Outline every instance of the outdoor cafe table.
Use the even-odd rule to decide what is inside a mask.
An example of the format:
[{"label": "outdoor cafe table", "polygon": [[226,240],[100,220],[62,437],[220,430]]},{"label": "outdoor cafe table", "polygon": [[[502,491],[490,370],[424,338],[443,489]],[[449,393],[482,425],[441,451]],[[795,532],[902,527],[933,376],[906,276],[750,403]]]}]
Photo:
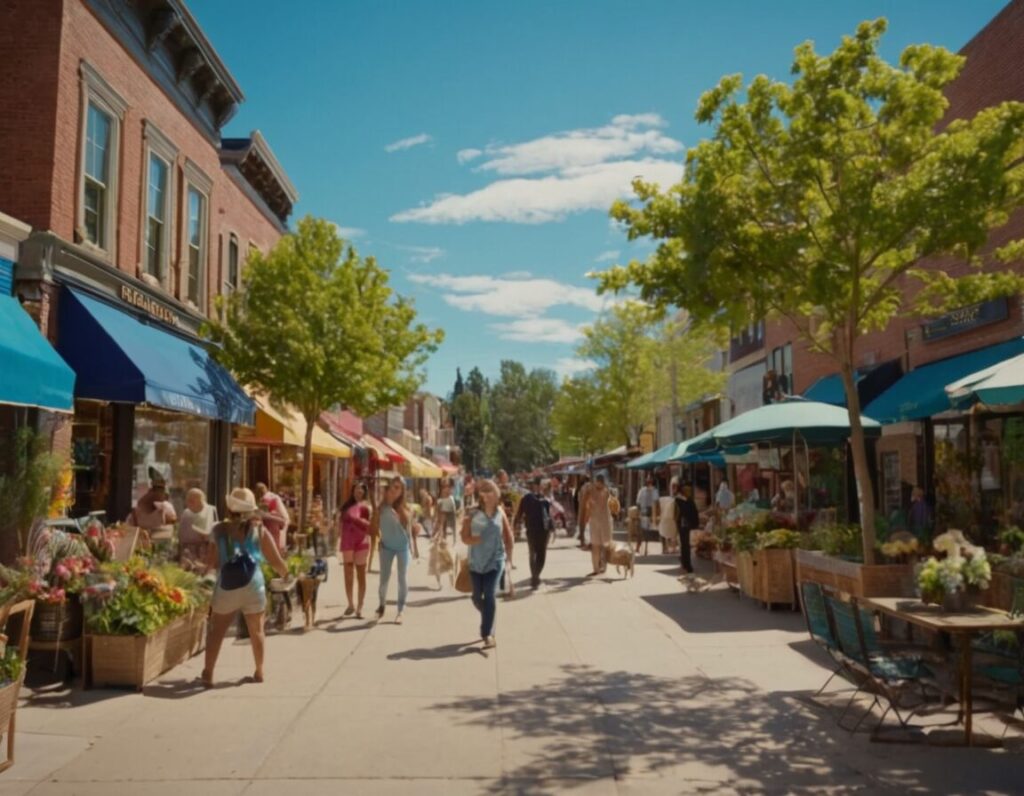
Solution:
[{"label": "outdoor cafe table", "polygon": [[981,633],[1000,630],[1024,630],[1024,617],[1014,618],[1004,611],[985,607],[976,607],[958,612],[945,612],[940,607],[923,603],[919,600],[896,597],[859,598],[862,605],[903,621],[933,631],[951,634],[960,648],[959,678],[961,710],[964,722],[964,741],[967,746],[973,745],[972,724],[972,652],[971,637]]}]

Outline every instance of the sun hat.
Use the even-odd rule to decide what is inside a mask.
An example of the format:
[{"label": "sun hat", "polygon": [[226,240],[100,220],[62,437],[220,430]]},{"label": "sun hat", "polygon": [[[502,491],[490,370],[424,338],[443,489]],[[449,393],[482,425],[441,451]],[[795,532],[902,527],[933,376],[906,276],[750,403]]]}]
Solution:
[{"label": "sun hat", "polygon": [[252,490],[242,487],[233,489],[226,497],[225,500],[228,510],[233,513],[244,514],[251,514],[256,512],[259,508]]}]

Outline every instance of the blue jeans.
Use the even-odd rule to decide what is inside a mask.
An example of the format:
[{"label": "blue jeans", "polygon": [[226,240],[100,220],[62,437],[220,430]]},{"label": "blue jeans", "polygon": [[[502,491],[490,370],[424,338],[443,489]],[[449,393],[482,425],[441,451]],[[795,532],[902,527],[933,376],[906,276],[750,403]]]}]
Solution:
[{"label": "blue jeans", "polygon": [[409,547],[397,552],[382,546],[380,547],[381,565],[379,588],[379,602],[381,606],[386,606],[386,597],[393,563],[397,558],[398,582],[398,612],[402,612],[405,606],[408,593],[407,572],[411,556]]},{"label": "blue jeans", "polygon": [[481,615],[481,624],[480,628],[481,638],[493,635],[494,629],[496,609],[496,592],[503,570],[503,565],[499,565],[497,568],[486,573],[470,572],[473,587],[472,598],[473,603]]}]

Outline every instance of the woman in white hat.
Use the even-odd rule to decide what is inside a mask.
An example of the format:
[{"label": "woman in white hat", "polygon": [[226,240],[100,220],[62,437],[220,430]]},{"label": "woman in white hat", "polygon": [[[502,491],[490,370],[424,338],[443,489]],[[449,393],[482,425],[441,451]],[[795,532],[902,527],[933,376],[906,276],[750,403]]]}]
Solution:
[{"label": "woman in white hat", "polygon": [[214,669],[224,637],[237,612],[241,611],[245,619],[251,640],[255,666],[253,681],[262,682],[265,639],[263,623],[266,604],[265,581],[259,564],[265,559],[281,577],[287,576],[287,567],[273,539],[258,517],[259,506],[252,491],[245,488],[236,488],[225,498],[230,518],[214,526],[207,563],[218,575],[211,605],[212,614],[207,642],[202,682],[205,687],[212,687]]}]

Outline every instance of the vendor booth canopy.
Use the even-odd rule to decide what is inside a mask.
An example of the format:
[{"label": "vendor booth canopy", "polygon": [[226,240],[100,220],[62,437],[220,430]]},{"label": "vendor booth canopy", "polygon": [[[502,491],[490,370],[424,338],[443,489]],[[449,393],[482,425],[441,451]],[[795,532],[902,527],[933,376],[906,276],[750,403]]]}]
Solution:
[{"label": "vendor booth canopy", "polygon": [[707,463],[721,469],[726,466],[728,457],[745,455],[750,449],[750,445],[741,445],[731,446],[726,449],[719,449],[713,435],[714,428],[695,437],[678,443],[668,461],[689,464]]},{"label": "vendor booth canopy", "polygon": [[945,387],[977,372],[1024,353],[1024,337],[1022,337],[922,366],[910,371],[885,392],[863,409],[865,414],[884,424],[924,419],[955,408]]},{"label": "vendor booth canopy", "polygon": [[670,457],[678,447],[678,443],[672,442],[650,453],[645,454],[633,460],[626,464],[626,469],[654,469],[668,463]]},{"label": "vendor booth canopy", "polygon": [[1020,354],[976,372],[947,386],[946,391],[955,406],[964,407],[979,403],[989,406],[1000,406],[1024,403],[1024,354]]},{"label": "vendor booth canopy", "polygon": [[196,344],[76,290],[66,287],[60,299],[58,351],[77,375],[75,393],[79,398],[152,405],[180,412],[246,425],[253,425],[255,406],[227,371],[213,360],[207,351]]},{"label": "vendor booth canopy", "polygon": [[393,464],[402,464],[406,461],[403,456],[380,440],[369,434],[364,434],[360,439],[360,444],[372,453],[374,460],[378,463],[378,467],[389,467]]},{"label": "vendor booth canopy", "polygon": [[[848,411],[842,408],[813,401],[794,400],[763,406],[744,413],[711,429],[701,436],[689,441],[687,453],[702,453],[722,449],[727,450],[739,445],[761,443],[790,444],[797,433],[809,445],[831,445],[844,441],[850,434]],[[866,436],[880,435],[880,424],[862,415],[861,420]]]},{"label": "vendor booth canopy", "polygon": [[[296,410],[292,409],[281,411],[271,406],[269,400],[260,395],[253,395],[258,408],[256,419],[256,437],[275,443],[304,448],[307,424],[302,415]],[[314,455],[336,458],[351,458],[352,449],[318,426],[314,425],[311,448]]]},{"label": "vendor booth canopy", "polygon": [[75,373],[54,350],[16,298],[2,294],[0,298],[0,403],[38,407],[53,411],[68,412],[72,411]]}]

